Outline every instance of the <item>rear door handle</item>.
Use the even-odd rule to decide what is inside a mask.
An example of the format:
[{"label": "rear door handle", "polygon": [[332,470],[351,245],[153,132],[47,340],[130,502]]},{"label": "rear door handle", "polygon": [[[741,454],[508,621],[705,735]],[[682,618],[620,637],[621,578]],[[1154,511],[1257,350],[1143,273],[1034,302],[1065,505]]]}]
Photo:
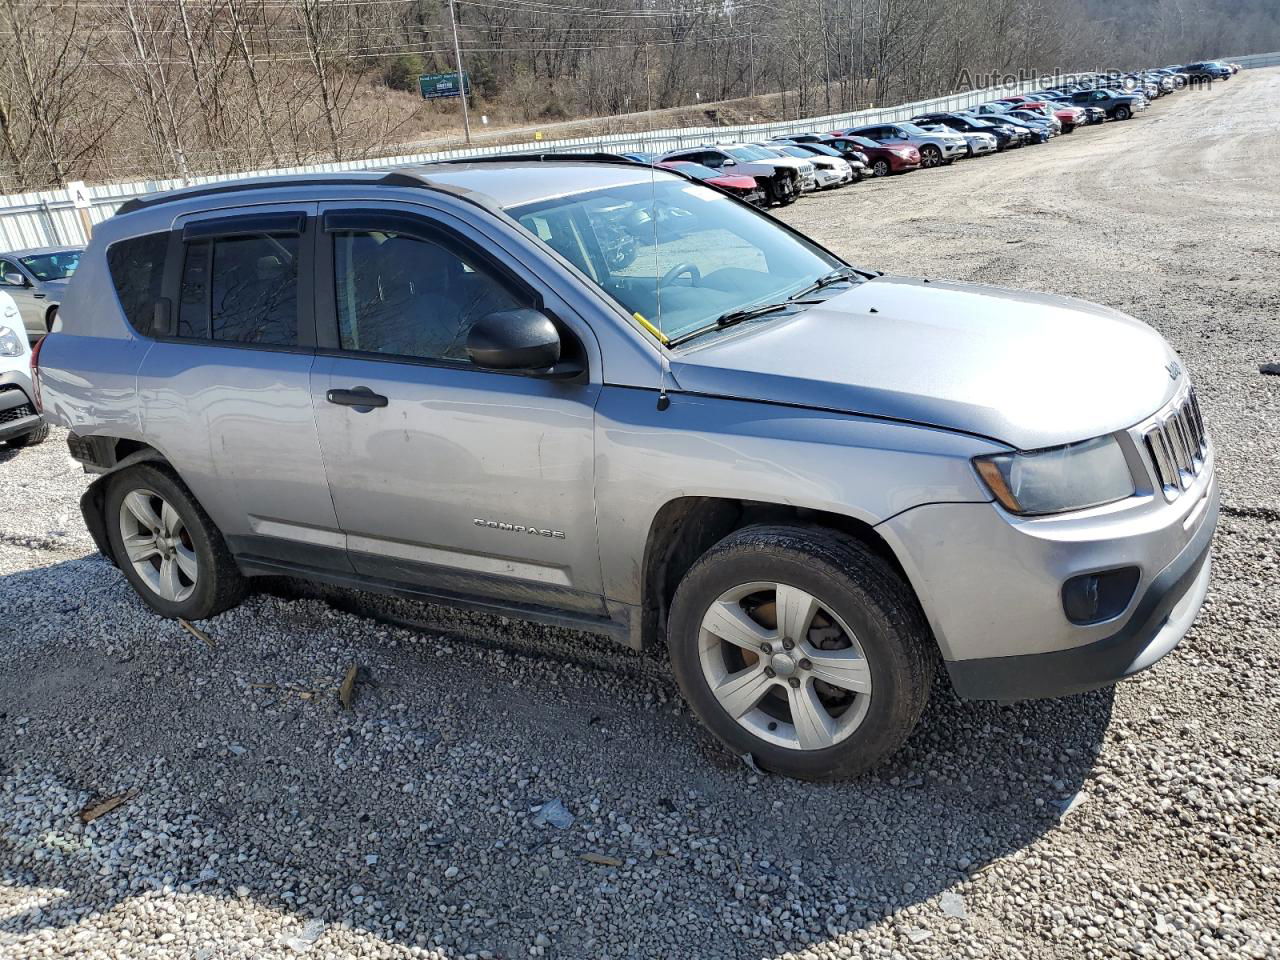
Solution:
[{"label": "rear door handle", "polygon": [[387,397],[376,393],[363,385],[349,389],[330,389],[325,396],[328,402],[335,404],[353,407],[362,413],[375,408],[387,407],[389,401]]}]

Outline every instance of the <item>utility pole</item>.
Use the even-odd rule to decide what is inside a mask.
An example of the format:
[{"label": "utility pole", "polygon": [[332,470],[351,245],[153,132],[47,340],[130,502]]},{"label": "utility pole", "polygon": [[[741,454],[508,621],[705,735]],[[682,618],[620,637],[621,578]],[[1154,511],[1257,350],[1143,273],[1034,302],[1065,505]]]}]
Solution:
[{"label": "utility pole", "polygon": [[[646,42],[643,47],[645,58],[646,101],[646,112],[651,112],[652,108],[651,72],[649,56],[649,44]],[[652,117],[650,121],[652,124]]]},{"label": "utility pole", "polygon": [[465,140],[467,144],[471,145],[471,136],[467,98],[467,85],[460,48],[458,29],[454,0],[449,0],[449,8],[455,52],[456,67],[459,81],[464,125]]}]

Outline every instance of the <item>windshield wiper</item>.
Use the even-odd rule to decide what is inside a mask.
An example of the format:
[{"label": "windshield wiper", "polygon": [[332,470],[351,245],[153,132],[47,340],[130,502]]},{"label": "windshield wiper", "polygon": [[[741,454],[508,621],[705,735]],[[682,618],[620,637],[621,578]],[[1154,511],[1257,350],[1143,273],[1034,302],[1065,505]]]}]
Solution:
[{"label": "windshield wiper", "polygon": [[695,329],[669,341],[668,346],[676,346],[705,333],[747,321],[796,306],[814,304],[822,301],[807,299],[816,292],[827,286],[840,282],[855,280],[864,275],[850,266],[843,266],[825,275],[782,301],[733,310],[720,315],[714,322]]},{"label": "windshield wiper", "polygon": [[788,309],[799,304],[796,300],[789,300],[730,311],[720,315],[715,321],[695,329],[670,340],[666,346],[676,346],[707,332],[714,331],[772,313]]},{"label": "windshield wiper", "polygon": [[810,295],[827,286],[840,282],[858,279],[861,273],[849,266],[843,266],[830,272],[788,298],[792,303]]}]

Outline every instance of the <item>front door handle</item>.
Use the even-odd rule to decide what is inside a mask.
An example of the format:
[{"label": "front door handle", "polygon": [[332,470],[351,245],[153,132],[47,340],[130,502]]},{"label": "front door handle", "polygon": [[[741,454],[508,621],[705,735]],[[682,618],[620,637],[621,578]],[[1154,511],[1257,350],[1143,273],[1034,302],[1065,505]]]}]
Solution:
[{"label": "front door handle", "polygon": [[358,386],[350,389],[332,389],[327,392],[326,397],[327,401],[334,404],[349,406],[360,412],[366,412],[375,408],[387,407],[388,403],[388,397],[375,393],[365,386]]}]

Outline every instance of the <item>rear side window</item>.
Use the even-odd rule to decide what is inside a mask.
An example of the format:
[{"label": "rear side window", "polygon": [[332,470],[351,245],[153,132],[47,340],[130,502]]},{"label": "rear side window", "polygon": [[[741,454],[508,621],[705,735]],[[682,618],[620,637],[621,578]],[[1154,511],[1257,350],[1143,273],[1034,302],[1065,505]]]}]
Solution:
[{"label": "rear side window", "polygon": [[123,312],[132,326],[143,333],[149,330],[155,301],[160,297],[169,237],[168,231],[119,241],[107,249],[108,269]]},{"label": "rear side window", "polygon": [[292,346],[298,343],[297,269],[299,236],[254,235],[206,240],[187,244],[179,301],[177,335],[183,337],[262,345]]}]

